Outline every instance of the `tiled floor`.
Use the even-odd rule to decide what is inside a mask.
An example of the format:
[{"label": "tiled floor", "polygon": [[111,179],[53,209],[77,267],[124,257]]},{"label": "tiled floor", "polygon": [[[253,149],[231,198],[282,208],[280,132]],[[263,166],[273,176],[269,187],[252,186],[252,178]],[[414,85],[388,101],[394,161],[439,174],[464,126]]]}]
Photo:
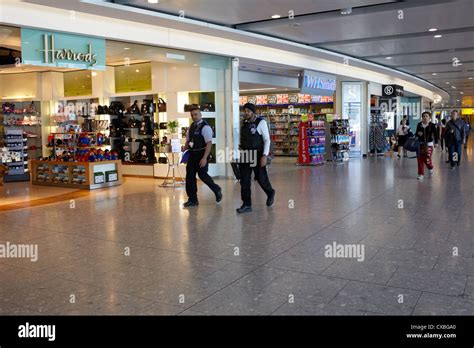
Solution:
[{"label": "tiled floor", "polygon": [[[277,193],[275,207],[265,208],[265,196],[259,188],[254,191],[254,212],[240,216],[234,211],[240,204],[240,185],[231,180],[219,180],[225,199],[217,205],[210,190],[200,187],[200,207],[186,210],[179,207],[186,199],[183,189],[166,189],[159,187],[160,181],[129,178],[123,186],[95,192],[88,197],[78,198],[73,209],[69,201],[0,213],[0,242],[37,244],[40,249],[38,262],[22,259],[0,259],[0,314],[51,314],[236,315],[373,315],[474,314],[474,163],[471,149],[465,156],[463,165],[458,171],[451,171],[444,162],[445,155],[437,150],[434,155],[436,174],[419,183],[416,179],[416,161],[412,159],[379,158],[356,159],[344,164],[329,164],[319,167],[297,167],[286,163],[275,163],[270,170],[270,176]],[[364,245],[364,258],[331,258],[326,256],[326,246],[334,243]]]}]

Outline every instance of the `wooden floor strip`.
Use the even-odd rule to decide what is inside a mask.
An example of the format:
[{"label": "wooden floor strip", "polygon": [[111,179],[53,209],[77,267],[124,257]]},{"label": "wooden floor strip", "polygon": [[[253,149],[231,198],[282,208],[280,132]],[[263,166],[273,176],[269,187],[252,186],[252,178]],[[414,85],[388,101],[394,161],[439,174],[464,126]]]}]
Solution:
[{"label": "wooden floor strip", "polygon": [[47,197],[39,199],[32,200],[3,205],[0,205],[0,212],[15,210],[19,209],[28,208],[49,204],[56,203],[69,200],[89,196],[91,195],[91,191],[87,190],[79,190],[77,191],[63,194],[55,196]]}]

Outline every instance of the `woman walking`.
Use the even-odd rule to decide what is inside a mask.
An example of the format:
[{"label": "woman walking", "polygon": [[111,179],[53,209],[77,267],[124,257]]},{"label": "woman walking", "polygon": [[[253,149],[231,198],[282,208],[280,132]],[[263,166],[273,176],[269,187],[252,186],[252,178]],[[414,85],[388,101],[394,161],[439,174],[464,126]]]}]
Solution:
[{"label": "woman walking", "polygon": [[[410,128],[407,124],[407,119],[403,118],[400,123],[400,125],[397,130],[397,140],[398,150],[397,159],[401,158],[401,154],[406,141],[408,137],[409,131],[410,133]],[[406,154],[404,150],[405,156],[406,158]]]},{"label": "woman walking", "polygon": [[434,174],[433,166],[431,157],[433,152],[433,147],[437,147],[438,141],[438,136],[435,124],[431,122],[431,113],[427,112],[422,112],[422,121],[417,125],[416,132],[416,137],[418,138],[420,145],[419,149],[417,153],[418,171],[418,180],[424,180],[424,166],[426,165],[429,170],[430,175]]}]

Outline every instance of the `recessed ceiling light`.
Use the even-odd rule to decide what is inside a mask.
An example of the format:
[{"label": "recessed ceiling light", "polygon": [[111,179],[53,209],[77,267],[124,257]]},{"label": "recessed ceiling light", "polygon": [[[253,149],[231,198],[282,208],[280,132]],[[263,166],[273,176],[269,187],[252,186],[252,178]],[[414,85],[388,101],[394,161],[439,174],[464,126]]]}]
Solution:
[{"label": "recessed ceiling light", "polygon": [[339,12],[343,15],[348,15],[352,13],[352,8],[344,8],[346,9],[341,9],[341,12]]},{"label": "recessed ceiling light", "polygon": [[463,95],[465,93],[461,91],[460,94]]},{"label": "recessed ceiling light", "polygon": [[131,50],[129,49],[131,48],[127,47],[122,48],[125,50]]},{"label": "recessed ceiling light", "polygon": [[271,16],[272,19],[276,19],[281,18],[281,15],[276,14]]},{"label": "recessed ceiling light", "polygon": [[93,77],[97,76],[97,73],[96,72],[92,72],[91,74]]},{"label": "recessed ceiling light", "polygon": [[148,0],[148,3],[153,4],[158,4],[159,2],[159,0]]},{"label": "recessed ceiling light", "polygon": [[449,85],[450,83],[451,82],[447,82],[445,83]]},{"label": "recessed ceiling light", "polygon": [[197,67],[199,65],[197,64],[193,64],[194,67]]},{"label": "recessed ceiling light", "polygon": [[434,32],[438,30],[437,28],[430,28],[429,30],[430,32]]},{"label": "recessed ceiling light", "polygon": [[455,86],[451,86],[451,88],[456,89],[456,87]]},{"label": "recessed ceiling light", "polygon": [[472,77],[467,78],[470,80],[471,80],[474,78]]},{"label": "recessed ceiling light", "polygon": [[436,76],[438,74],[436,73],[432,73],[433,76]]},{"label": "recessed ceiling light", "polygon": [[391,55],[390,57],[387,57],[385,58],[389,60],[392,59]]},{"label": "recessed ceiling light", "polygon": [[443,36],[441,35],[434,35],[434,38],[440,38]]},{"label": "recessed ceiling light", "polygon": [[138,73],[141,71],[138,69],[134,70]]}]

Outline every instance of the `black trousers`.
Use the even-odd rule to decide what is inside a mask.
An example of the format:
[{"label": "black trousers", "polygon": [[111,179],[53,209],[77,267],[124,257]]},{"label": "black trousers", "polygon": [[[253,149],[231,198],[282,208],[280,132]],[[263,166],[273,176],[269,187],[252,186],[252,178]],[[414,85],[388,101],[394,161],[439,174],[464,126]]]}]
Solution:
[{"label": "black trousers", "polygon": [[216,194],[218,193],[221,188],[215,183],[211,176],[208,175],[208,164],[204,167],[200,168],[199,163],[204,153],[202,152],[195,153],[191,153],[186,168],[186,190],[188,197],[189,201],[196,202],[198,201],[197,196],[197,184],[196,173],[202,181]]},{"label": "black trousers", "polygon": [[257,165],[252,168],[250,163],[239,163],[240,172],[241,176],[240,182],[241,186],[241,196],[243,203],[243,205],[250,206],[252,205],[251,198],[251,175],[254,171],[255,178],[264,192],[268,195],[272,194],[274,191],[270,183],[266,167],[261,167],[260,164],[261,156],[258,156],[257,161]]}]

